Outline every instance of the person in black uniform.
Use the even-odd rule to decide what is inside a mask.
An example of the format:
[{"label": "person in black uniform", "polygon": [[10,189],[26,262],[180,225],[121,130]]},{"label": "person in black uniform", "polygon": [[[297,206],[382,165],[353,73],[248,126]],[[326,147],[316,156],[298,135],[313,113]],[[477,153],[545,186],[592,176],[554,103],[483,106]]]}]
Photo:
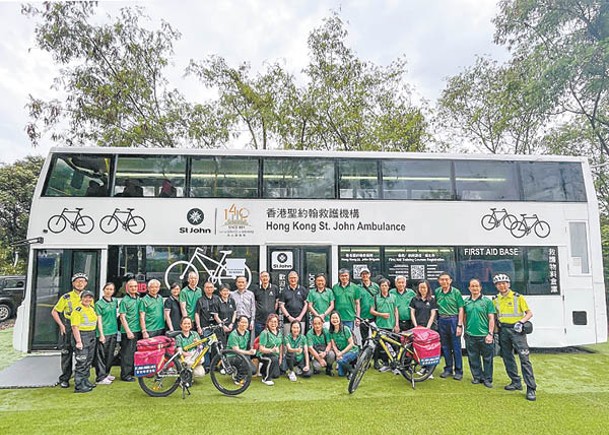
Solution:
[{"label": "person in black uniform", "polygon": [[270,274],[266,271],[262,271],[260,274],[260,283],[259,287],[254,289],[254,293],[256,305],[255,326],[255,335],[257,338],[265,328],[266,321],[269,314],[276,314],[278,306],[280,293],[279,288],[275,285],[270,283]]}]

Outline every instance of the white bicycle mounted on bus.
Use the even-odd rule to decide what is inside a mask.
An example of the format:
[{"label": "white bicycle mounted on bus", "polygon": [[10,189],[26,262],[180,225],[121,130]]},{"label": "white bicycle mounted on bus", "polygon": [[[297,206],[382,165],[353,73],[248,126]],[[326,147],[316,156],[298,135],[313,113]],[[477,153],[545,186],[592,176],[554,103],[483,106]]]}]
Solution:
[{"label": "white bicycle mounted on bus", "polygon": [[[245,263],[245,259],[233,259],[227,258],[233,251],[219,251],[222,256],[219,261],[207,256],[202,248],[197,247],[189,261],[182,260],[172,263],[167,269],[164,277],[167,288],[170,288],[171,283],[175,281],[182,283],[187,277],[190,272],[194,272],[200,277],[199,269],[195,266],[195,261],[199,263],[202,267],[202,271],[208,275],[206,281],[210,281],[214,284],[222,284],[222,280],[233,280],[241,274],[245,276],[247,283],[247,287],[249,287],[252,277],[251,271]],[[242,273],[232,273],[233,267],[243,271]]]}]

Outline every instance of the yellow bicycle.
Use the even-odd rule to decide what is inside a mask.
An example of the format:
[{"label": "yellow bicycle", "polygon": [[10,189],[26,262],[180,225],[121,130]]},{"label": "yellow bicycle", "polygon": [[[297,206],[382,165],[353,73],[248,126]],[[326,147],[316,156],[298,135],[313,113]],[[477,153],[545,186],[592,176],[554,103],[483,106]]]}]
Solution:
[{"label": "yellow bicycle", "polygon": [[[250,386],[252,374],[249,362],[245,356],[230,349],[224,349],[222,343],[217,337],[216,332],[223,325],[215,325],[203,329],[210,334],[185,347],[183,351],[179,348],[173,352],[167,350],[162,361],[158,366],[156,373],[138,378],[139,386],[149,395],[155,397],[164,397],[168,396],[181,386],[184,398],[193,384],[193,371],[202,364],[206,354],[211,351],[212,358],[209,369],[209,373],[213,384],[221,393],[231,396],[241,394]],[[179,330],[166,334],[172,338],[180,334]],[[183,352],[194,352],[186,361]]]}]

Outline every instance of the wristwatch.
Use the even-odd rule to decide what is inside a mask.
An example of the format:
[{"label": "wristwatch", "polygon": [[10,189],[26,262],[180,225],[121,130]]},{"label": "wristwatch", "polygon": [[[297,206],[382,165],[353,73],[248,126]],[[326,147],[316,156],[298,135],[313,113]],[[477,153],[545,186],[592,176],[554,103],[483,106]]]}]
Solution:
[{"label": "wristwatch", "polygon": [[464,325],[460,324],[458,325],[457,326],[457,327],[462,328],[464,327],[462,326]]}]

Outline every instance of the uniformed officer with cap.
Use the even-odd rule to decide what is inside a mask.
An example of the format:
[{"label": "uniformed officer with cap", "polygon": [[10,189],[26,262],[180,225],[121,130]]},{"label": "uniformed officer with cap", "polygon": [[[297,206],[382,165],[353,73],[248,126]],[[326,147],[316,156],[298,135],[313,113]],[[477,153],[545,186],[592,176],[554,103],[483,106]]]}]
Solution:
[{"label": "uniformed officer with cap", "polygon": [[514,357],[513,350],[518,353],[521,365],[522,377],[527,387],[526,399],[532,401],[536,400],[536,383],[531,362],[529,356],[529,348],[526,336],[523,330],[523,324],[533,317],[533,313],[528,306],[524,297],[510,289],[510,277],[506,274],[501,273],[493,276],[493,282],[499,293],[494,299],[499,326],[499,337],[501,349],[501,354],[507,373],[511,380],[510,384],[504,387],[507,391],[522,390],[522,383]]},{"label": "uniformed officer with cap", "polygon": [[74,342],[76,364],[74,382],[75,380],[75,393],[82,393],[90,392],[96,385],[89,381],[90,371],[95,352],[95,344],[96,338],[95,331],[97,324],[97,317],[93,305],[93,300],[94,294],[86,290],[81,293],[81,304],[72,312],[71,319],[71,326]]},{"label": "uniformed officer with cap", "polygon": [[74,310],[81,302],[81,294],[86,287],[88,282],[88,277],[85,273],[79,272],[72,275],[72,290],[61,296],[59,300],[51,311],[51,315],[59,327],[60,333],[60,340],[59,347],[61,350],[61,373],[58,384],[63,388],[69,388],[69,380],[72,375],[73,366],[72,357],[74,352],[71,327],[70,322],[71,315]]}]

